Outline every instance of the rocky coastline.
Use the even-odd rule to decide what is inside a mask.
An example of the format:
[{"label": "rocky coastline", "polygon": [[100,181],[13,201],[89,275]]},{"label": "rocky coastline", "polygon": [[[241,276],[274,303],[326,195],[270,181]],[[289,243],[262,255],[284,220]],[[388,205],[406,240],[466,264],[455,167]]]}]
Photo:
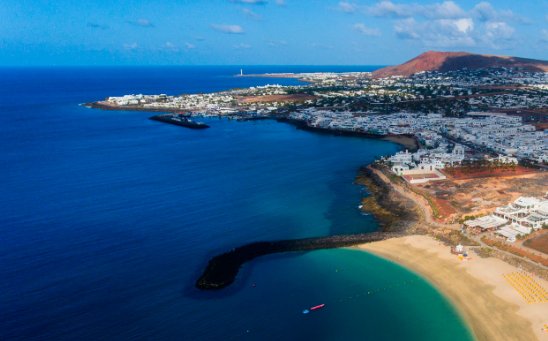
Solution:
[{"label": "rocky coastline", "polygon": [[419,222],[420,218],[417,212],[416,204],[409,199],[402,196],[395,192],[391,186],[380,178],[373,170],[374,164],[360,168],[355,183],[366,187],[369,195],[363,198],[361,202],[361,209],[362,211],[373,215],[378,222],[382,231],[387,232],[396,232],[401,233],[406,232]]},{"label": "rocky coastline", "polygon": [[[309,125],[304,121],[291,119],[287,117],[287,113],[274,113],[269,116],[262,116],[247,118],[236,115],[236,119],[246,120],[274,119],[279,122],[291,124],[299,129],[325,134],[343,136],[361,137],[394,142],[413,152],[419,148],[419,144],[417,138],[413,135],[382,135],[359,131],[352,131],[328,128],[313,127]],[[82,104],[88,108],[97,109],[118,111],[116,110],[131,111],[156,112],[165,112],[169,113],[180,112],[180,109],[160,108],[146,108],[136,105],[128,105],[122,107],[110,104],[104,101],[96,101]],[[234,116],[226,115],[227,119]]]},{"label": "rocky coastline", "polygon": [[415,152],[419,147],[418,139],[413,135],[401,134],[403,135],[384,135],[376,134],[360,131],[353,131],[337,129],[316,127],[308,125],[307,122],[288,118],[285,115],[276,117],[276,121],[290,124],[300,129],[314,132],[324,134],[343,136],[359,137],[389,141],[399,144],[411,152]]}]

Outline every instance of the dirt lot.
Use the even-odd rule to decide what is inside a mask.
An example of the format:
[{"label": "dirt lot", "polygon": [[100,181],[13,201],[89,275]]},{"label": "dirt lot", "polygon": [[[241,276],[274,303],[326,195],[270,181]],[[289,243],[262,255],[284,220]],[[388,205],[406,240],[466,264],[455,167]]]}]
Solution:
[{"label": "dirt lot", "polygon": [[442,181],[436,181],[421,185],[416,185],[417,188],[424,191],[434,198],[436,203],[439,207],[440,212],[446,219],[455,221],[467,215],[480,215],[490,213],[497,207],[509,204],[520,196],[530,196],[543,197],[548,190],[548,172],[542,172],[513,176],[465,179],[450,179]]},{"label": "dirt lot", "polygon": [[517,176],[525,174],[530,174],[538,172],[536,169],[523,167],[521,166],[517,166],[514,168],[502,168],[490,169],[486,168],[476,169],[452,168],[443,169],[443,173],[449,177],[456,180],[465,179],[471,179],[491,177],[498,177]]},{"label": "dirt lot", "polygon": [[544,253],[548,255],[548,231],[544,230],[539,232],[538,232],[531,238],[530,238],[523,242],[523,245],[527,247]]}]

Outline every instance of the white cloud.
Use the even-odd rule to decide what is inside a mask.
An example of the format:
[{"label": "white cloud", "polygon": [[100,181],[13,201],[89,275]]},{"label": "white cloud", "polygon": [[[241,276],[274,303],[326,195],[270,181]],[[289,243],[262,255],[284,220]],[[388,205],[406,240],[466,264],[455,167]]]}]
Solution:
[{"label": "white cloud", "polygon": [[383,18],[394,18],[394,32],[399,39],[414,40],[428,47],[465,47],[476,46],[480,43],[495,49],[510,47],[515,41],[515,29],[508,22],[515,22],[524,24],[528,23],[528,19],[519,16],[508,10],[497,9],[487,1],[481,1],[469,10],[465,11],[455,1],[443,1],[427,4],[421,2],[409,3],[395,2],[388,0],[383,0],[368,8],[369,14]]},{"label": "white cloud", "polygon": [[320,43],[312,43],[309,45],[313,48],[324,49],[332,49],[335,48],[331,45],[328,45]]},{"label": "white cloud", "polygon": [[105,30],[109,28],[109,26],[107,25],[91,22],[88,22],[86,26],[91,28]]},{"label": "white cloud", "polygon": [[268,40],[268,45],[274,47],[284,46],[287,45],[287,41],[283,40],[270,40],[269,42]]},{"label": "white cloud", "polygon": [[417,32],[418,24],[415,19],[411,18],[406,18],[408,19],[398,20],[395,25],[394,29],[397,36],[402,39],[411,39],[415,40],[420,38],[419,32]]},{"label": "white cloud", "polygon": [[285,6],[286,4],[285,0],[276,0],[275,3],[276,5],[281,6]]},{"label": "white cloud", "polygon": [[501,10],[495,9],[493,5],[486,1],[481,1],[468,11],[463,10],[455,1],[446,1],[429,4],[413,3],[398,3],[387,0],[383,0],[368,8],[369,14],[380,17],[393,17],[397,18],[420,17],[435,19],[453,19],[471,17],[482,22],[493,21],[506,21],[510,20],[524,24],[531,24],[530,20],[514,13],[510,10]]},{"label": "white cloud", "polygon": [[485,31],[482,37],[483,42],[487,44],[493,48],[497,49],[510,47],[514,41],[514,37],[515,29],[509,25],[505,22],[499,21],[494,22],[487,22],[485,25]]},{"label": "white cloud", "polygon": [[544,42],[548,43],[548,30],[546,29],[542,29],[540,33],[541,41]]},{"label": "white cloud", "polygon": [[135,42],[131,43],[125,43],[123,44],[123,48],[126,50],[131,50],[129,51],[135,50],[139,48],[139,45]]},{"label": "white cloud", "polygon": [[511,47],[515,42],[515,29],[507,23],[502,21],[487,21],[476,27],[473,18],[445,19],[427,20],[419,22],[413,18],[407,18],[405,19],[397,20],[394,26],[394,30],[397,36],[401,39],[418,41],[428,47],[467,47],[476,46],[479,44],[495,49],[503,49]]},{"label": "white cloud", "polygon": [[166,41],[162,47],[162,49],[166,51],[177,52],[179,51],[179,49],[176,45],[171,42],[167,41],[167,43]]},{"label": "white cloud", "polygon": [[154,27],[153,23],[150,20],[141,18],[142,19],[132,20],[127,22],[130,24],[136,26],[145,27],[149,28]]},{"label": "white cloud", "polygon": [[196,47],[196,45],[188,42],[185,42],[185,49],[189,50],[191,49],[195,49]]},{"label": "white cloud", "polygon": [[474,26],[473,20],[469,18],[460,18],[462,19],[450,20],[444,19],[439,21],[443,24],[456,27],[459,31],[465,34],[469,33],[473,30]]},{"label": "white cloud", "polygon": [[437,3],[429,6],[425,6],[421,9],[422,13],[425,17],[434,18],[462,18],[466,16],[465,11],[460,8],[455,2],[451,1],[446,1],[442,3]]},{"label": "white cloud", "polygon": [[488,22],[486,25],[487,34],[491,35],[493,38],[498,39],[511,39],[515,31],[515,29],[504,22]]},{"label": "white cloud", "polygon": [[243,28],[239,25],[216,24],[215,24],[212,24],[211,27],[217,31],[229,34],[243,34],[244,32]]},{"label": "white cloud", "polygon": [[369,12],[373,15],[382,17],[383,16],[408,17],[413,16],[412,8],[415,7],[411,5],[399,4],[395,4],[390,1],[381,1],[374,6],[369,8]]},{"label": "white cloud", "polygon": [[364,35],[369,36],[380,36],[381,34],[380,30],[373,28],[367,27],[365,24],[361,23],[356,23],[353,27],[354,30]]},{"label": "white cloud", "polygon": [[473,20],[469,18],[453,19],[441,19],[418,22],[412,18],[406,18],[408,19],[398,20],[394,27],[397,36],[402,39],[411,40],[416,40],[420,41],[425,45],[431,47],[440,47],[473,46],[477,43],[473,36],[474,26]]},{"label": "white cloud", "polygon": [[472,16],[483,22],[492,21],[503,21],[508,20],[517,22],[523,24],[529,24],[532,22],[530,20],[524,17],[520,16],[516,14],[510,10],[498,10],[493,7],[490,2],[482,1],[475,6],[470,12]]},{"label": "white cloud", "polygon": [[256,20],[260,20],[262,18],[261,15],[258,14],[251,10],[252,9],[247,8],[243,8],[241,11],[248,17]]},{"label": "white cloud", "polygon": [[353,13],[357,11],[358,7],[356,4],[345,1],[340,1],[337,7],[338,11],[339,10],[346,13]]},{"label": "white cloud", "polygon": [[496,11],[490,3],[486,2],[480,2],[472,9],[472,13],[481,21],[486,21],[491,20],[497,17],[497,13]]},{"label": "white cloud", "polygon": [[436,19],[449,18],[461,18],[466,16],[466,12],[453,1],[446,1],[427,5],[423,5],[414,3],[410,4],[400,4],[384,0],[369,8],[369,13],[375,16],[382,17],[399,17],[401,18],[419,16]]},{"label": "white cloud", "polygon": [[236,3],[246,4],[261,5],[267,4],[267,1],[265,0],[231,0],[231,2]]},{"label": "white cloud", "polygon": [[245,43],[241,43],[239,44],[233,45],[233,48],[236,49],[247,49],[251,48],[251,45]]}]

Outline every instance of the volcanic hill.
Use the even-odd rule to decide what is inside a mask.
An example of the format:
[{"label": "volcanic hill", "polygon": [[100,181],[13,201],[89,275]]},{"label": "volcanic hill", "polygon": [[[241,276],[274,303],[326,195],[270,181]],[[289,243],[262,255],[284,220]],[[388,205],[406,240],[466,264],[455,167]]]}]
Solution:
[{"label": "volcanic hill", "polygon": [[537,72],[548,72],[548,61],[530,59],[515,57],[489,55],[473,54],[465,52],[448,52],[428,51],[400,65],[386,67],[373,72],[373,77],[380,78],[394,76],[407,76],[424,71],[437,71],[441,72],[454,71],[466,68],[470,69],[493,68],[498,68],[502,67],[511,68],[519,68],[526,71]]}]

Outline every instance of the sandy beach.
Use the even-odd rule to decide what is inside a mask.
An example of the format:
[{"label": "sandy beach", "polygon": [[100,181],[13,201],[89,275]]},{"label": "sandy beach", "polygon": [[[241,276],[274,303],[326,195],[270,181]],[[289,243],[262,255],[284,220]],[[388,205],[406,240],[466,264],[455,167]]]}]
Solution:
[{"label": "sandy beach", "polygon": [[[477,340],[548,340],[548,332],[543,331],[543,326],[548,323],[548,303],[536,303],[528,304],[502,275],[518,272],[519,269],[496,258],[481,258],[471,251],[470,260],[461,260],[449,252],[449,247],[428,236],[414,235],[361,245],[359,248],[396,262],[423,276],[450,300],[468,325]],[[543,288],[548,289],[548,282],[537,277],[535,279]]]}]

